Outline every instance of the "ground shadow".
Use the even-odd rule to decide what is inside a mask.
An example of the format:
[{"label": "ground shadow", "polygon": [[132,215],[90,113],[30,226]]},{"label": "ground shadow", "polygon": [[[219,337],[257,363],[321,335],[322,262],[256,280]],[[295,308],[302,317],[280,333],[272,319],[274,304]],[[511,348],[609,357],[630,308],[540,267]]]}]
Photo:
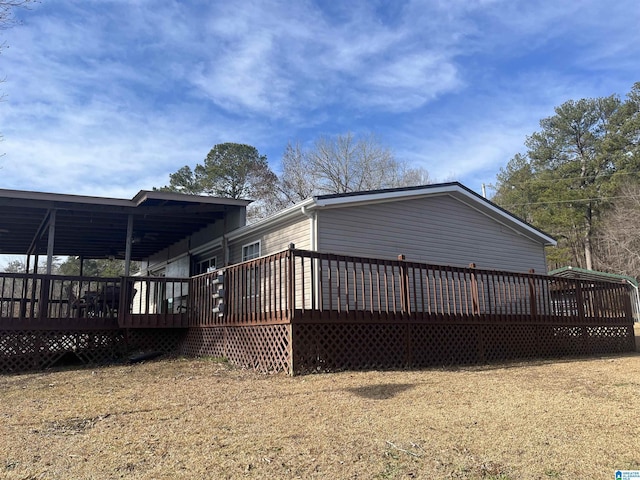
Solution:
[{"label": "ground shadow", "polygon": [[377,384],[373,385],[369,385],[360,387],[345,389],[349,392],[364,398],[379,400],[383,400],[392,398],[398,394],[415,387],[413,384]]}]

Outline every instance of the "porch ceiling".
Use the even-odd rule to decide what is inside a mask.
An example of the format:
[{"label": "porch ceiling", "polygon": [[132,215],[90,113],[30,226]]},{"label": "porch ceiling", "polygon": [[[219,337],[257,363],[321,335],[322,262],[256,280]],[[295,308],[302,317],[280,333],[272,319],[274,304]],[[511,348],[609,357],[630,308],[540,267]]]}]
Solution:
[{"label": "porch ceiling", "polygon": [[133,218],[132,260],[142,260],[185,238],[210,224],[223,219],[228,213],[245,208],[250,201],[185,195],[175,193],[142,191],[131,200],[8,190],[0,190],[0,254],[47,254],[49,223],[55,210],[55,237],[53,255],[71,255],[89,258],[125,257],[126,241],[129,215]]}]

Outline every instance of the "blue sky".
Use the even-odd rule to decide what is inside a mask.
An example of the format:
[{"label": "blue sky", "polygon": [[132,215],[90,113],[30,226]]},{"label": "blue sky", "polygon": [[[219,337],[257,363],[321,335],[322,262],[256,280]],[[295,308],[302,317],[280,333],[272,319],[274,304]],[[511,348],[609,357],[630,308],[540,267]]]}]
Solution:
[{"label": "blue sky", "polygon": [[27,11],[16,11],[22,24],[0,33],[7,46],[0,55],[0,74],[5,101],[0,104],[0,153],[0,188],[18,189],[131,198],[137,191],[167,184],[169,172],[201,162],[214,144],[226,142],[249,143],[267,156],[273,170],[279,172],[281,156],[288,141],[309,145],[320,135],[374,133],[402,159],[427,169],[435,181],[459,180],[476,191],[495,181],[495,174],[523,147],[526,136],[537,130],[539,120],[553,114],[553,108],[570,99],[618,94],[623,96],[640,77],[640,5],[637,0],[593,1],[434,0],[430,1],[296,1],[44,0]]}]

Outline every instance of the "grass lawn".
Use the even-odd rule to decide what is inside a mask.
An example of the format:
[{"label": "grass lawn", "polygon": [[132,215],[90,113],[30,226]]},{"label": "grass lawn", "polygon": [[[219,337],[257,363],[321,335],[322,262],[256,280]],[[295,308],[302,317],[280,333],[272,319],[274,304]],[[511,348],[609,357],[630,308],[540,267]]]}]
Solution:
[{"label": "grass lawn", "polygon": [[210,359],[167,359],[141,364],[0,376],[0,478],[19,479],[220,479],[231,478],[414,479],[614,479],[614,469],[640,469],[640,354],[618,356],[419,371],[349,372],[293,377],[282,375],[267,376],[232,368]]}]

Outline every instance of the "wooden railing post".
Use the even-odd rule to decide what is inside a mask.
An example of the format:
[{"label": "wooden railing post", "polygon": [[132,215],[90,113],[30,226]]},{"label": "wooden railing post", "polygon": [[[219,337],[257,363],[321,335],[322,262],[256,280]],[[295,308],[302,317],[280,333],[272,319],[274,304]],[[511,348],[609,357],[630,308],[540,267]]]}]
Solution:
[{"label": "wooden railing post", "polygon": [[[480,316],[479,295],[477,277],[475,270],[476,264],[471,262],[468,267],[471,269],[470,278],[470,283],[472,306],[472,311],[473,315],[477,315],[480,320],[479,314]],[[477,344],[478,359],[480,363],[484,363],[486,361],[486,357],[484,341],[484,325],[480,322],[474,327],[469,325],[469,328],[475,328]]]},{"label": "wooden railing post", "polygon": [[476,265],[475,263],[470,263],[468,267],[472,270],[470,274],[470,285],[472,305],[472,315],[478,315],[480,314],[478,286],[477,279],[475,271]]},{"label": "wooden railing post", "polygon": [[405,263],[406,259],[405,255],[402,254],[397,256],[400,263],[399,267],[400,283],[400,290],[401,310],[402,314],[410,314],[411,312],[409,293],[409,286],[408,269]]},{"label": "wooden railing post", "polygon": [[580,320],[585,321],[585,314],[583,294],[582,289],[582,285],[580,280],[576,280],[575,287],[575,292],[577,312],[578,316]]},{"label": "wooden railing post", "polygon": [[626,284],[623,288],[622,299],[623,297],[623,307],[626,320],[633,324],[634,321],[631,294],[631,289],[626,288]]},{"label": "wooden railing post", "polygon": [[48,311],[50,291],[50,277],[47,275],[41,279],[39,296],[38,299],[38,320],[42,321],[48,317]]},{"label": "wooden railing post", "polygon": [[[534,277],[530,276],[528,280],[529,285],[530,303],[530,315],[532,319],[537,318],[537,297]],[[529,273],[530,275],[535,275],[535,270],[530,268]]]}]

